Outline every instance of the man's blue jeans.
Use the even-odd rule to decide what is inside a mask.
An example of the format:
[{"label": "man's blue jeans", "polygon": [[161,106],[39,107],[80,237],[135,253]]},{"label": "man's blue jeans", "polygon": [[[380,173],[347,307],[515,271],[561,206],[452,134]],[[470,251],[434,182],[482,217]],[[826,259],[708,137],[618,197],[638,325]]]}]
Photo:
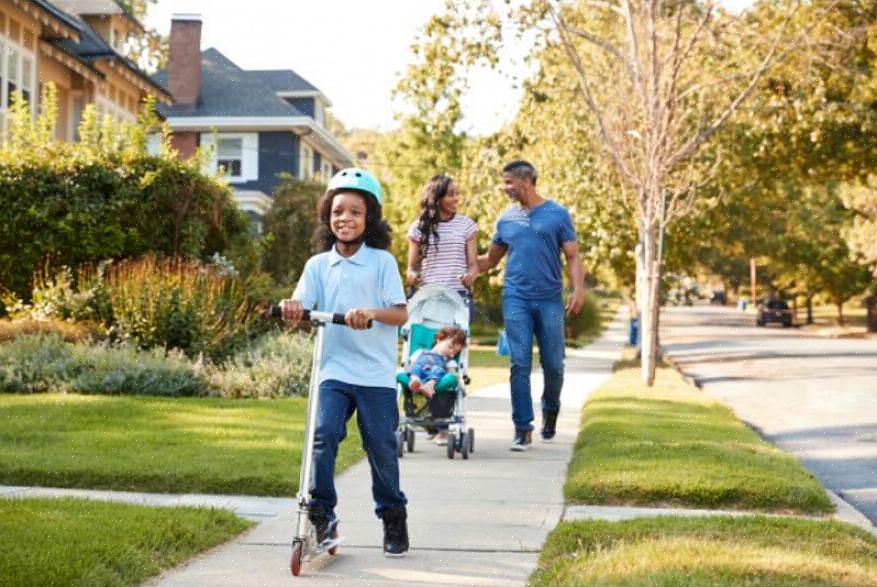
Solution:
[{"label": "man's blue jeans", "polygon": [[538,345],[544,380],[544,386],[541,402],[542,413],[557,413],[560,408],[560,396],[563,384],[564,370],[564,316],[565,308],[561,297],[546,299],[529,300],[508,296],[503,298],[503,318],[510,352],[511,364],[510,384],[511,388],[512,417],[516,430],[533,430],[533,412],[530,377],[532,364],[532,347],[534,334]]},{"label": "man's blue jeans", "polygon": [[335,463],[339,445],[346,436],[346,424],[355,411],[357,415],[357,423],[371,470],[373,498],[376,504],[376,514],[380,517],[385,510],[407,505],[407,499],[400,489],[396,432],[399,420],[399,411],[395,389],[391,388],[358,386],[334,380],[327,380],[320,384],[318,419],[315,432],[313,473],[310,486],[311,499],[325,508],[330,518],[334,518],[334,509],[338,502],[334,482]]}]

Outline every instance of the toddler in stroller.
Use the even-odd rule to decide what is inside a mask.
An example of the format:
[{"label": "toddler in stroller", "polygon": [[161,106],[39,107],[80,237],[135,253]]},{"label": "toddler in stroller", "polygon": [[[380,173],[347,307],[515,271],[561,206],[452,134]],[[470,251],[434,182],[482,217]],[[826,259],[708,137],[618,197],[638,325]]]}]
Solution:
[{"label": "toddler in stroller", "polygon": [[422,288],[409,302],[409,322],[402,328],[403,344],[403,370],[396,374],[403,411],[397,436],[400,457],[406,444],[409,452],[413,451],[416,426],[437,435],[438,444],[448,444],[448,457],[453,458],[455,452],[460,452],[465,460],[474,447],[474,431],[465,427],[465,384],[469,382],[466,375],[468,327],[468,307],[455,291],[439,286],[432,285]]}]

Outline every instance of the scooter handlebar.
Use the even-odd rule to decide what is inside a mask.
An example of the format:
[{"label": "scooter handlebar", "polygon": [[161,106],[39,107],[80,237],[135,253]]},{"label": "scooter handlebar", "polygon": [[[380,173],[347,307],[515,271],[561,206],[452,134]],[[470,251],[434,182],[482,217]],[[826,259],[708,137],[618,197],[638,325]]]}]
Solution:
[{"label": "scooter handlebar", "polygon": [[[347,326],[344,313],[336,313],[322,312],[304,309],[302,319],[304,321],[330,323]],[[269,316],[275,318],[282,318],[282,308],[278,305],[271,305],[269,311]],[[368,328],[372,327],[374,321],[368,320]]]}]

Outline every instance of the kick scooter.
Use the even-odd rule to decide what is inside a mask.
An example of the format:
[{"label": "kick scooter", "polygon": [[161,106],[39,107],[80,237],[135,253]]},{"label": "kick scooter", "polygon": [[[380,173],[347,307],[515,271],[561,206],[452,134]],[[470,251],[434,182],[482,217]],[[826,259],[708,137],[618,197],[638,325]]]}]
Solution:
[{"label": "kick scooter", "polygon": [[[328,547],[317,543],[316,530],[310,522],[308,515],[311,496],[309,490],[313,459],[313,448],[319,401],[319,382],[320,368],[323,352],[324,330],[327,323],[346,325],[344,314],[303,310],[302,321],[310,321],[316,332],[308,392],[307,413],[300,473],[299,489],[296,497],[297,505],[297,517],[293,539],[290,566],[291,575],[300,576],[302,563],[325,553],[334,556],[342,539],[335,538]],[[275,317],[282,317],[282,310],[277,304],[270,307],[270,316]],[[370,320],[368,326],[373,325]]]}]

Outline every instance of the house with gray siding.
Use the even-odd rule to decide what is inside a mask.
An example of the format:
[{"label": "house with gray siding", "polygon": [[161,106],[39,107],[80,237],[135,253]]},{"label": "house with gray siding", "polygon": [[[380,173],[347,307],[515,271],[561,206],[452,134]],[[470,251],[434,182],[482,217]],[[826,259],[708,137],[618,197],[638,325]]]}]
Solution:
[{"label": "house with gray siding", "polygon": [[172,21],[168,67],[154,75],[154,80],[170,90],[174,97],[174,104],[158,108],[172,130],[172,142],[183,158],[192,156],[199,147],[210,146],[209,171],[229,182],[241,208],[249,213],[258,230],[261,216],[270,205],[274,188],[279,184],[278,173],[285,172],[299,178],[326,181],[339,169],[353,165],[353,157],[325,127],[325,111],[332,104],[321,91],[292,70],[244,70],[215,48],[200,50],[201,20],[199,15],[175,15]]}]

